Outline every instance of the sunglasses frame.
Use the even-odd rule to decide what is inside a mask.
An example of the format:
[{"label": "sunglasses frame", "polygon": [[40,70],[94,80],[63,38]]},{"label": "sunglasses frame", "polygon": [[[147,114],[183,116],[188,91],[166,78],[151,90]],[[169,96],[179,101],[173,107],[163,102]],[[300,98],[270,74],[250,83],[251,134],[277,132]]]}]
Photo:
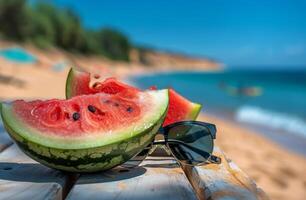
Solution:
[{"label": "sunglasses frame", "polygon": [[183,162],[175,156],[170,147],[169,144],[168,134],[171,129],[177,126],[184,125],[190,125],[188,126],[196,125],[206,127],[209,132],[209,133],[212,138],[212,140],[216,139],[216,134],[217,130],[215,125],[213,124],[208,123],[200,121],[195,121],[189,120],[191,121],[182,121],[167,125],[167,126],[160,129],[158,133],[158,134],[162,134],[164,136],[164,140],[154,141],[151,143],[154,145],[165,145],[170,151],[172,155],[180,164],[185,165],[196,166],[200,166],[209,163],[216,164],[220,164],[221,162],[221,158],[214,155],[213,154],[202,151],[199,149],[191,146],[179,140],[173,140],[170,142],[174,143],[178,143],[199,154],[203,156],[204,158],[204,154],[209,154],[208,158],[204,161],[196,164],[190,164]]},{"label": "sunglasses frame", "polygon": [[[210,153],[203,151],[200,149],[193,147],[190,145],[182,141],[178,140],[171,140],[171,143],[176,143],[182,145],[187,148],[203,156],[204,157],[208,154],[209,154],[205,161],[197,163],[198,164],[190,164],[183,162],[174,155],[169,145],[168,132],[173,128],[180,125],[196,125],[206,127],[209,132],[209,133],[212,138],[212,140],[216,139],[216,134],[217,130],[215,125],[213,124],[208,123],[199,121],[180,121],[160,128],[157,134],[159,134],[163,135],[164,139],[164,140],[153,141],[147,146],[138,154],[135,157],[123,164],[123,166],[128,168],[132,168],[139,165],[149,154],[150,151],[154,145],[165,145],[168,150],[169,150],[171,154],[181,165],[198,166],[211,163],[212,164],[220,164],[221,162],[221,158]],[[135,159],[141,154],[143,153],[146,152],[144,155],[140,156],[142,158],[140,159]],[[133,162],[137,162],[138,164],[133,163]]]}]

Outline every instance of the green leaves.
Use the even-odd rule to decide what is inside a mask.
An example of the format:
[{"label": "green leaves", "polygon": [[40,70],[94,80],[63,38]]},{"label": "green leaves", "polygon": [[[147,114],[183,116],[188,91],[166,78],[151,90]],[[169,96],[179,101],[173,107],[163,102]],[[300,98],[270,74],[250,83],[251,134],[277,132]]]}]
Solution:
[{"label": "green leaves", "polygon": [[0,1],[0,31],[6,38],[13,39],[21,41],[25,39],[29,32],[28,27],[29,23],[28,18],[28,12],[25,0],[11,0],[9,1]]},{"label": "green leaves", "polygon": [[61,9],[47,3],[37,3],[33,5],[28,5],[26,0],[11,0],[9,1],[0,1],[0,34],[9,39],[19,41],[29,41],[41,48],[48,48],[52,46],[56,46],[72,52],[75,52],[85,54],[93,54],[102,55],[111,59],[129,61],[129,53],[131,46],[127,37],[118,31],[109,28],[97,30],[88,30],[84,28],[78,15],[71,10],[67,9]]}]

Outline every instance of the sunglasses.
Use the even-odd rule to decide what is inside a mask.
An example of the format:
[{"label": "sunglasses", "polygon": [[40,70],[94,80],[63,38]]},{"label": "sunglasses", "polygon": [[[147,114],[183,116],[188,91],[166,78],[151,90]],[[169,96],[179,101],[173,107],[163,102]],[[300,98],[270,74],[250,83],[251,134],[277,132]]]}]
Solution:
[{"label": "sunglasses", "polygon": [[164,136],[164,140],[154,141],[149,145],[141,152],[133,158],[123,164],[124,167],[131,168],[139,165],[148,155],[150,151],[154,145],[165,145],[172,155],[177,161],[183,165],[188,165],[195,166],[209,163],[220,164],[222,159],[212,154],[214,146],[214,142],[213,142],[216,137],[216,126],[213,124],[197,121],[181,121],[166,126],[160,129],[158,133]]}]

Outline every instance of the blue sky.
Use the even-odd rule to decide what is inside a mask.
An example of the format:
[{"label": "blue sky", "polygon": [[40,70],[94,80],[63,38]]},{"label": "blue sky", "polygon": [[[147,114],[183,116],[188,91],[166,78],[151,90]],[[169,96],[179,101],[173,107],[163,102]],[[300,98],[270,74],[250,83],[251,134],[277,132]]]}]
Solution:
[{"label": "blue sky", "polygon": [[269,66],[274,67],[301,66],[306,68],[306,1],[290,0],[217,0],[203,1],[156,0],[152,1],[138,0],[121,1],[115,0],[111,1],[87,0],[53,0],[55,4],[61,7],[72,7],[81,17],[84,25],[93,29],[106,26],[115,27],[128,35],[133,42],[163,49],[186,53],[192,55],[207,56],[218,60],[230,66]]}]

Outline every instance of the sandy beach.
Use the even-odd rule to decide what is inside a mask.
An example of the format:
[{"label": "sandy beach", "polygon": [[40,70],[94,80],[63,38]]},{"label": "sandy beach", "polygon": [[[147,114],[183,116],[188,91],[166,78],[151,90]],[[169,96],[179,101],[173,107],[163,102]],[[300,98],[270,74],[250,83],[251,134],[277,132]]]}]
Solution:
[{"label": "sandy beach", "polygon": [[[217,145],[224,151],[227,157],[235,162],[252,178],[256,181],[259,186],[269,195],[271,199],[280,200],[286,199],[297,200],[305,199],[306,195],[306,176],[305,172],[306,166],[306,158],[302,157],[289,152],[273,142],[254,132],[241,127],[238,123],[234,123],[204,114],[202,114],[198,119],[216,124],[218,128],[218,137],[216,141]],[[0,100],[8,100],[24,98],[29,99],[42,98],[46,99],[51,98],[64,98],[64,89],[65,81],[69,66],[60,71],[55,71],[51,69],[51,65],[62,60],[69,60],[72,66],[78,65],[81,68],[108,76],[115,76],[123,79],[132,73],[132,75],[138,74],[155,72],[159,70],[170,70],[159,67],[155,68],[146,68],[136,63],[126,63],[114,62],[100,58],[88,58],[80,56],[74,56],[68,55],[59,51],[50,51],[46,56],[36,49],[29,47],[29,51],[38,56],[40,61],[35,64],[15,64],[0,57]],[[196,69],[209,70],[216,70],[216,66],[209,68],[209,63],[207,63],[207,68],[202,67]],[[183,69],[179,67],[176,69]]]},{"label": "sandy beach", "polygon": [[272,141],[261,136],[257,133],[241,127],[238,123],[234,123],[204,114],[202,114],[198,119],[216,124],[218,130],[216,144],[225,152],[225,156],[237,163],[240,168],[256,181],[257,185],[263,189],[268,194],[271,199],[279,200],[292,199],[300,200],[305,199],[306,193],[306,176],[305,172],[306,166],[306,158],[289,152]]}]

